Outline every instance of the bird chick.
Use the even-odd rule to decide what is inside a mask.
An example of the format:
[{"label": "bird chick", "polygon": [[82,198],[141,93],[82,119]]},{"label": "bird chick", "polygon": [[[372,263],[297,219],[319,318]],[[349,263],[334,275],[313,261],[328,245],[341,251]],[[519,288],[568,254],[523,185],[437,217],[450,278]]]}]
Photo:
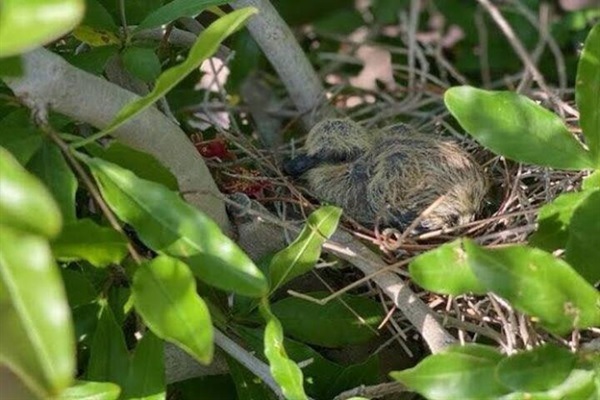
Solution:
[{"label": "bird chick", "polygon": [[366,226],[372,227],[377,223],[384,227],[404,229],[418,216],[436,201],[436,206],[423,217],[420,224],[423,229],[433,229],[470,222],[478,211],[487,191],[487,179],[480,166],[462,149],[453,141],[436,138],[416,132],[406,125],[400,124],[381,130],[376,129],[367,131],[354,122],[346,119],[328,119],[314,126],[308,135],[304,149],[305,153],[289,161],[285,166],[286,171],[293,176],[302,176],[313,194],[322,201],[333,203],[343,208],[346,214]]}]

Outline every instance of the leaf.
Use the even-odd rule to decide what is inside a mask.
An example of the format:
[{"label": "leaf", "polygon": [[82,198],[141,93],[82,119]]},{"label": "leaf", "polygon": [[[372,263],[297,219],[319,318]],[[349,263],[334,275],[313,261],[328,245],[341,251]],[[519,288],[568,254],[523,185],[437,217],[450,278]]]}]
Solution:
[{"label": "leaf", "polygon": [[[287,334],[304,342],[320,346],[334,348],[363,343],[376,336],[376,328],[382,320],[381,306],[376,302],[365,297],[347,295],[343,295],[338,298],[323,305],[293,297],[289,297],[274,303],[271,307],[272,312],[279,320]],[[314,292],[307,295],[317,298],[327,297],[327,292]]]},{"label": "leaf", "polygon": [[97,0],[85,0],[86,6],[84,18],[81,24],[92,28],[99,29],[117,33],[119,29],[113,18],[106,8]]},{"label": "leaf", "polygon": [[565,249],[569,236],[569,231],[572,217],[576,209],[583,203],[590,193],[589,191],[572,193],[565,193],[556,198],[550,203],[543,206],[540,210],[538,216],[538,228],[531,236],[529,240],[530,244],[543,250],[550,252],[560,249]]},{"label": "leaf", "polygon": [[190,50],[189,54],[185,61],[180,64],[165,71],[159,76],[151,93],[143,97],[125,105],[117,114],[112,122],[99,135],[103,135],[112,131],[142,111],[149,107],[163,96],[185,78],[188,74],[197,69],[198,65],[203,61],[213,55],[217,50],[221,42],[243,25],[248,18],[257,12],[256,8],[246,7],[232,12],[214,22],[198,36],[198,38]]},{"label": "leaf", "polygon": [[117,35],[111,31],[99,28],[94,28],[89,26],[83,25],[79,25],[73,32],[73,36],[80,41],[92,47],[92,48],[110,46],[114,45],[118,45],[122,42]]},{"label": "leaf", "polygon": [[576,170],[592,168],[594,164],[590,159],[590,155],[567,129],[561,119],[550,111],[540,106],[528,98],[512,92],[495,92],[482,90],[466,86],[452,88],[446,91],[444,98],[446,106],[463,128],[481,144],[495,153],[516,161],[563,169]]},{"label": "leaf", "polygon": [[64,222],[68,222],[75,221],[76,217],[75,212],[75,197],[78,185],[77,180],[70,167],[65,160],[59,148],[53,143],[48,140],[44,140],[39,150],[33,156],[27,165],[28,170],[36,175],[49,189],[60,208]]},{"label": "leaf", "polygon": [[568,263],[583,277],[590,283],[594,284],[600,280],[600,190],[596,189],[590,193],[574,211],[569,230],[569,237],[567,243],[565,257]]},{"label": "leaf", "polygon": [[269,388],[265,385],[263,381],[258,378],[241,364],[231,357],[226,356],[226,359],[230,375],[235,385],[237,394],[237,400],[276,400],[277,398]]},{"label": "leaf", "polygon": [[161,62],[153,49],[144,47],[130,46],[125,49],[121,55],[126,70],[139,79],[145,82],[152,82],[161,74]]},{"label": "leaf", "polygon": [[59,233],[62,224],[61,215],[57,205],[48,191],[39,180],[25,170],[8,151],[0,147],[0,224],[48,237],[54,237]]},{"label": "leaf", "polygon": [[55,257],[62,261],[74,261],[83,259],[89,262],[96,267],[104,267],[110,264],[119,264],[127,254],[128,250],[127,248],[128,242],[126,238],[118,232],[111,228],[100,226],[89,219],[81,219],[68,224],[64,228],[59,237],[52,242],[52,250]]},{"label": "leaf", "polygon": [[129,365],[129,355],[127,350],[123,331],[116,321],[110,307],[104,302],[100,312],[90,351],[90,355],[87,367],[86,380],[105,382],[106,381],[115,383],[122,387],[126,382]]},{"label": "leaf", "polygon": [[262,315],[266,322],[264,338],[264,352],[269,362],[271,374],[276,382],[280,385],[285,398],[289,400],[306,400],[308,399],[304,391],[302,371],[295,362],[290,359],[286,353],[283,343],[284,339],[283,330],[281,324],[269,309],[268,299],[264,298],[259,307]]},{"label": "leaf", "polygon": [[85,147],[93,155],[120,166],[131,171],[140,178],[161,184],[174,191],[178,191],[178,185],[177,180],[174,175],[153,156],[149,154],[130,147],[117,141],[113,141],[106,149],[93,143]]},{"label": "leaf", "polygon": [[2,21],[0,25],[0,57],[4,57],[22,54],[39,46],[44,45],[66,34],[77,25],[84,15],[84,0],[2,0]]},{"label": "leaf", "polygon": [[70,387],[60,394],[57,400],[118,400],[121,391],[118,385],[112,383],[106,382],[76,381],[74,385]]},{"label": "leaf", "polygon": [[595,189],[600,188],[600,169],[595,171],[583,180],[582,187],[583,190]]},{"label": "leaf", "polygon": [[589,33],[582,51],[578,66],[576,82],[576,100],[580,113],[580,125],[584,134],[591,156],[596,168],[600,169],[600,23],[596,23]]},{"label": "leaf", "polygon": [[20,109],[9,114],[0,121],[0,145],[10,152],[19,162],[20,164],[25,165],[37,151],[42,144],[43,140],[42,132],[32,124],[29,114]]},{"label": "leaf", "polygon": [[264,295],[268,291],[266,279],[244,252],[230,239],[222,233],[216,223],[184,201],[177,195],[158,184],[140,179],[130,172],[104,160],[85,158],[99,184],[103,196],[118,217],[134,227],[144,243],[154,250],[175,256],[185,257],[196,256],[190,258],[191,266],[200,279],[206,279],[213,283],[220,278],[222,286],[243,285],[232,289],[254,296]]},{"label": "leaf", "polygon": [[96,299],[97,294],[95,289],[90,281],[83,273],[71,269],[61,268],[60,270],[68,302],[71,308],[73,308],[90,303]]},{"label": "leaf", "polygon": [[332,206],[324,206],[312,213],[309,217],[305,226],[297,238],[285,249],[274,255],[269,266],[271,293],[294,278],[303,274],[311,270],[317,261],[321,253],[321,247],[326,240],[335,232],[342,212],[340,208]]},{"label": "leaf", "polygon": [[155,10],[149,15],[136,27],[135,31],[138,31],[152,28],[172,22],[179,18],[189,16],[195,16],[208,7],[220,5],[227,3],[227,0],[174,0]]},{"label": "leaf", "polygon": [[409,270],[413,281],[426,290],[444,294],[455,295],[459,295],[471,292],[477,294],[485,294],[486,290],[477,279],[468,264],[466,254],[462,246],[462,240],[458,240],[443,245],[424,253],[413,259],[409,266]]},{"label": "leaf", "polygon": [[201,363],[206,364],[211,361],[213,353],[213,332],[208,308],[196,292],[196,285],[193,276],[186,265],[181,261],[165,256],[159,256],[153,260],[142,264],[134,275],[132,292],[134,307],[155,335],[177,345]]},{"label": "leaf", "polygon": [[67,54],[63,55],[66,61],[78,68],[95,75],[100,75],[104,72],[106,64],[108,63],[109,59],[118,53],[118,47],[113,45],[106,45],[108,46],[96,47],[91,47],[87,52],[83,52],[76,54]]},{"label": "leaf", "polygon": [[521,352],[504,359],[498,364],[497,371],[497,378],[506,386],[516,391],[531,392],[536,392],[548,390],[562,383],[571,373],[575,365],[576,360],[576,356],[566,349],[557,346],[552,344],[548,344],[529,351]]},{"label": "leaf", "polygon": [[136,347],[129,370],[129,374],[127,384],[123,389],[124,392],[123,399],[164,400],[166,397],[165,366],[164,359],[164,343],[151,332],[147,331]]},{"label": "leaf", "polygon": [[24,74],[24,70],[23,61],[21,57],[17,55],[4,58],[0,58],[0,78],[4,77],[11,78],[19,78]]},{"label": "leaf", "polygon": [[502,357],[493,347],[472,344],[462,347],[450,347],[445,352],[428,356],[413,368],[397,372],[389,373],[393,378],[430,400],[468,400],[497,398],[509,391],[495,378],[495,370]]},{"label": "leaf", "polygon": [[464,241],[469,264],[482,284],[507,300],[517,309],[530,315],[540,322],[545,328],[556,334],[563,335],[574,329],[582,329],[594,326],[600,326],[600,310],[596,304],[600,304],[600,294],[565,262],[539,249],[517,245],[493,250],[482,248],[470,241]]},{"label": "leaf", "polygon": [[2,329],[0,336],[0,360],[12,370],[30,389],[49,397],[57,394],[70,385],[75,369],[75,351],[73,328],[67,301],[58,270],[52,258],[48,244],[43,238],[20,232],[3,225],[0,230],[0,311],[0,325]]}]

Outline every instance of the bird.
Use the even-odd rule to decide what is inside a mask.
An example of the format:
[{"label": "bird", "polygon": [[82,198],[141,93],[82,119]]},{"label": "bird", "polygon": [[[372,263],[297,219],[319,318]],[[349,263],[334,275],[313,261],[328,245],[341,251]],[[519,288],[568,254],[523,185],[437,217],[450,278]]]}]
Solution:
[{"label": "bird", "polygon": [[436,137],[418,131],[406,124],[400,123],[381,129],[367,129],[346,117],[322,120],[310,130],[300,155],[284,163],[284,171],[290,176],[303,179],[309,191],[320,201],[340,206],[345,214],[366,227],[380,226],[403,230],[410,226],[417,217],[421,216],[418,230],[429,230],[465,224],[473,220],[483,203],[489,186],[487,177],[481,166],[453,140]]}]

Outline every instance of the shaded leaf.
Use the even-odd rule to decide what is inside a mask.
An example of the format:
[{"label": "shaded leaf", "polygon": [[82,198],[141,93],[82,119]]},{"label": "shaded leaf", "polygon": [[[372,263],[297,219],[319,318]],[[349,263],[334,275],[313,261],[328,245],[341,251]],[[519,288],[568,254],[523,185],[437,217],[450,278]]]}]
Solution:
[{"label": "shaded leaf", "polygon": [[600,23],[596,23],[589,33],[580,57],[577,73],[576,86],[576,100],[578,108],[580,112],[580,124],[593,160],[596,168],[600,168]]},{"label": "shaded leaf", "polygon": [[126,70],[139,79],[145,82],[152,82],[161,74],[161,65],[157,55],[153,49],[144,47],[130,46],[125,49],[121,55]]},{"label": "shaded leaf", "polygon": [[284,397],[289,400],[307,400],[303,385],[303,377],[302,372],[298,365],[288,357],[284,347],[284,336],[281,324],[269,309],[269,305],[267,300],[264,298],[259,307],[262,315],[266,322],[264,338],[264,352],[269,362],[271,374],[275,380],[281,387]]},{"label": "shaded leaf", "polygon": [[324,206],[315,211],[309,216],[305,226],[297,238],[286,248],[273,256],[269,267],[271,292],[273,292],[282,285],[296,277],[301,275],[311,270],[317,261],[321,253],[321,248],[323,244],[336,230],[342,211],[340,208],[332,206]]},{"label": "shaded leaf", "polygon": [[477,294],[486,294],[486,288],[479,282],[468,264],[466,254],[462,246],[462,240],[455,240],[457,241],[445,244],[418,256],[411,261],[409,268],[412,280],[425,289],[434,292],[453,295],[459,295],[471,292]]},{"label": "shaded leaf", "polygon": [[90,303],[96,299],[97,295],[96,291],[89,279],[84,274],[80,272],[65,268],[60,269],[69,305],[73,308]]},{"label": "shaded leaf", "polygon": [[76,220],[75,209],[75,197],[78,186],[77,180],[70,167],[67,163],[58,147],[53,143],[48,140],[44,140],[41,146],[27,164],[27,169],[38,177],[46,186],[50,191],[60,208],[64,222],[70,222]]},{"label": "shaded leaf", "polygon": [[0,305],[0,325],[2,329],[0,336],[0,360],[33,390],[50,398],[70,385],[75,369],[75,350],[73,330],[67,300],[57,267],[54,262],[47,242],[41,237],[22,233],[3,225],[0,230]]},{"label": "shaded leaf", "polygon": [[512,92],[495,92],[482,90],[466,86],[452,88],[446,91],[444,98],[447,107],[463,128],[480,143],[495,153],[516,161],[563,169],[579,170],[593,167],[590,155],[567,129],[561,119],[550,111],[540,106],[528,98]]},{"label": "shaded leaf", "polygon": [[227,0],[174,0],[155,10],[149,15],[137,26],[136,31],[157,27],[171,22],[179,18],[187,16],[195,16],[208,7],[219,5],[227,3]]},{"label": "shaded leaf", "polygon": [[165,256],[159,256],[153,260],[142,264],[136,272],[133,281],[133,300],[135,308],[153,332],[159,337],[177,345],[201,363],[207,364],[211,361],[213,353],[213,332],[209,313],[204,301],[197,295],[195,280],[188,268],[184,263],[176,259]]},{"label": "shaded leaf", "polygon": [[118,53],[118,47],[109,45],[108,46],[96,47],[91,47],[89,51],[76,54],[66,54],[62,57],[71,64],[78,68],[95,75],[101,75],[104,71],[106,65],[111,57]]},{"label": "shaded leaf", "polygon": [[26,171],[6,149],[0,147],[0,224],[13,227],[17,229],[30,232],[48,237],[53,237],[57,235],[61,228],[62,223],[60,211],[50,193],[38,179]]},{"label": "shaded leaf", "polygon": [[61,393],[57,400],[118,400],[121,390],[118,385],[112,383],[106,382],[76,381],[74,385],[68,388],[68,389]]},{"label": "shaded leaf", "polygon": [[569,236],[566,248],[565,258],[574,269],[591,284],[596,284],[600,279],[600,190],[597,189],[589,193],[574,212],[569,229]]},{"label": "shaded leaf", "polygon": [[395,379],[430,400],[468,400],[497,398],[509,392],[495,377],[496,367],[503,357],[492,347],[472,344],[464,347],[450,347],[444,352],[429,356],[413,368],[389,374]]},{"label": "shaded leaf", "polygon": [[236,388],[237,396],[237,400],[276,400],[277,398],[269,388],[257,377],[250,371],[231,357],[226,357],[228,368]]},{"label": "shaded leaf", "polygon": [[116,321],[110,307],[106,303],[102,305],[92,342],[90,352],[90,356],[86,372],[86,380],[102,382],[112,382],[122,386],[126,383],[128,369],[129,367],[129,355],[126,346],[123,331]]},{"label": "shaded leaf", "polygon": [[5,57],[23,53],[50,42],[67,33],[77,25],[84,15],[84,0],[3,0],[2,7],[2,23],[0,23],[0,57]]},{"label": "shaded leaf", "polygon": [[600,326],[600,310],[597,306],[600,302],[600,294],[565,262],[541,250],[524,246],[513,246],[497,249],[485,249],[469,241],[464,241],[470,265],[478,279],[490,290],[505,298],[517,309],[533,317],[549,330],[557,334],[565,334],[574,329],[581,329],[593,326]]},{"label": "shaded leaf", "polygon": [[[272,312],[279,320],[287,334],[304,342],[325,347],[339,347],[356,344],[363,343],[377,335],[376,329],[383,317],[380,304],[365,297],[349,295],[343,295],[338,298],[322,305],[295,297],[288,297],[271,305]],[[329,293],[323,292],[308,293],[310,297],[321,298],[326,297]]]},{"label": "shaded leaf", "polygon": [[110,264],[118,264],[127,254],[127,246],[128,242],[126,238],[118,232],[111,228],[100,226],[89,219],[81,219],[65,225],[59,237],[52,242],[52,247],[53,253],[57,259],[64,261],[86,260],[96,267],[104,267]]},{"label": "shaded leaf", "polygon": [[537,392],[551,389],[560,384],[570,375],[575,365],[576,360],[576,356],[566,349],[557,346],[552,344],[548,344],[529,351],[521,352],[503,359],[498,365],[497,370],[497,378],[506,386],[516,391],[531,392]]},{"label": "shaded leaf", "polygon": [[[140,179],[129,171],[100,159],[85,159],[98,182],[104,198],[120,219],[133,226],[144,243],[152,249],[175,256],[190,257],[190,265],[201,280],[206,278],[209,283],[221,284],[229,289],[239,290],[247,295],[258,296],[267,293],[267,282],[263,275],[243,251],[230,239],[221,232],[217,224],[202,213],[184,201],[179,196],[156,183]],[[241,286],[231,288],[232,284]]]},{"label": "shaded leaf", "polygon": [[165,366],[164,359],[164,343],[150,331],[146,331],[141,341],[137,345],[130,366],[127,384],[123,389],[124,393],[122,398],[127,399],[162,400],[166,398]]},{"label": "shaded leaf", "polygon": [[42,144],[43,140],[42,132],[32,124],[30,116],[25,110],[20,109],[9,114],[0,121],[0,145],[6,149],[18,160],[21,165],[25,165],[38,150]]},{"label": "shaded leaf", "polygon": [[100,2],[96,0],[85,0],[86,5],[84,18],[81,24],[97,29],[101,29],[117,33],[119,29],[112,16]]}]

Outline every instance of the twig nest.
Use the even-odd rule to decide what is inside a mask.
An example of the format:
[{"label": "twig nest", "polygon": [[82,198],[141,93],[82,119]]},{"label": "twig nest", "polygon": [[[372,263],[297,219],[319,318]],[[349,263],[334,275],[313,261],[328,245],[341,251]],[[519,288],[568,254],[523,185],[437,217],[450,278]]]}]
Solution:
[{"label": "twig nest", "polygon": [[354,122],[346,119],[328,119],[314,126],[307,138],[303,154],[287,162],[284,167],[289,174],[305,179],[311,192],[322,201],[335,204],[343,208],[345,213],[362,224],[371,227],[377,224],[384,227],[405,228],[421,215],[420,228],[433,229],[470,222],[479,210],[487,191],[488,183],[482,168],[455,142],[430,136],[416,132],[406,125],[400,124],[381,130],[365,130]]}]

